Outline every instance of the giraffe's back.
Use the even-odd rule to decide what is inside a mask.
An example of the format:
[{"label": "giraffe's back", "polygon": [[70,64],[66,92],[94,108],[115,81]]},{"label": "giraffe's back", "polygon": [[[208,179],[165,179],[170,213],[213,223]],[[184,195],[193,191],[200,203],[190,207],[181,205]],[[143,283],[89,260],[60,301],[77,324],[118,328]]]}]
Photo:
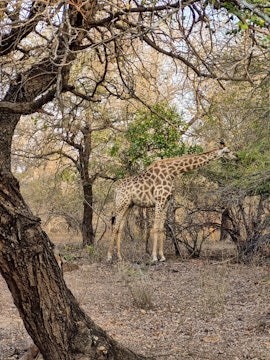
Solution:
[{"label": "giraffe's back", "polygon": [[170,195],[172,191],[172,182],[164,177],[157,176],[156,174],[150,171],[147,171],[144,173],[136,176],[123,179],[118,186],[116,190],[115,197],[115,204],[118,209],[124,206],[128,206],[137,205],[143,207],[154,207],[156,203],[156,200],[162,198],[166,199]]}]

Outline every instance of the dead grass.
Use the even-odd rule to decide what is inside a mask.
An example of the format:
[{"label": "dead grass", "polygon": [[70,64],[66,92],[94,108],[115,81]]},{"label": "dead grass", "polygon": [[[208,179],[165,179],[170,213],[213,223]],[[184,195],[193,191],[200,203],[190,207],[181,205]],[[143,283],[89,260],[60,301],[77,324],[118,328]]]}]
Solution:
[{"label": "dead grass", "polygon": [[[66,282],[87,314],[117,340],[137,352],[160,359],[173,360],[242,360],[246,359],[270,360],[270,306],[269,302],[270,280],[270,267],[265,265],[253,263],[249,265],[243,265],[233,262],[233,253],[226,248],[218,249],[219,245],[205,250],[202,259],[192,260],[169,257],[166,263],[161,263],[154,266],[149,265],[141,259],[139,264],[128,261],[121,263],[107,264],[104,260],[100,260],[105,253],[103,249],[83,251],[78,247],[69,245],[63,252],[68,259],[67,264],[76,264],[64,274]],[[0,282],[0,356],[1,360],[19,359],[31,342],[24,329],[5,283],[1,277]],[[138,259],[138,253],[131,256]]]},{"label": "dead grass", "polygon": [[149,279],[148,272],[146,267],[138,264],[133,265],[127,262],[122,262],[118,264],[118,268],[119,274],[122,280],[129,291],[131,295],[133,302],[134,306],[140,309],[145,310],[149,310],[153,308],[153,293],[151,287],[149,287]]}]

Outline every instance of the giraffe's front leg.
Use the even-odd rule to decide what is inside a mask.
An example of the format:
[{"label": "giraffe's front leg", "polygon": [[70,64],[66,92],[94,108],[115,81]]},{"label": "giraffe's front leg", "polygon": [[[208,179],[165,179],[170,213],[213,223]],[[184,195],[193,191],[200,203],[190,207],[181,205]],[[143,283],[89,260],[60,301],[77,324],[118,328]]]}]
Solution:
[{"label": "giraffe's front leg", "polygon": [[[159,261],[164,262],[166,259],[163,252],[164,237],[165,237],[164,231],[164,227],[166,216],[167,208],[167,204],[164,205],[161,203],[156,204],[155,213],[154,225],[152,230],[153,236],[153,244],[152,261],[154,262],[158,261],[159,256]],[[158,248],[158,257],[157,256],[157,246]]]},{"label": "giraffe's front leg", "polygon": [[151,235],[153,243],[152,257],[151,260],[152,263],[156,263],[158,260],[162,262],[166,261],[166,259],[163,252],[163,246],[164,234],[163,229],[158,228],[158,229],[153,228],[151,231]]},{"label": "giraffe's front leg", "polygon": [[151,261],[152,263],[156,263],[158,261],[157,254],[157,248],[158,238],[157,240],[158,235],[156,229],[153,227],[150,232],[150,237],[152,241],[153,246],[152,248],[152,252]]},{"label": "giraffe's front leg", "polygon": [[159,228],[160,232],[159,237],[159,260],[162,262],[166,261],[166,259],[164,255],[164,245],[165,233],[164,229],[165,225],[166,217],[168,206],[168,201],[167,201],[164,206],[162,211],[160,215]]},{"label": "giraffe's front leg", "polygon": [[165,258],[163,250],[164,246],[164,240],[165,236],[163,228],[161,231],[160,229],[159,239],[160,243],[159,241],[159,261],[162,262],[166,261],[166,258]]}]

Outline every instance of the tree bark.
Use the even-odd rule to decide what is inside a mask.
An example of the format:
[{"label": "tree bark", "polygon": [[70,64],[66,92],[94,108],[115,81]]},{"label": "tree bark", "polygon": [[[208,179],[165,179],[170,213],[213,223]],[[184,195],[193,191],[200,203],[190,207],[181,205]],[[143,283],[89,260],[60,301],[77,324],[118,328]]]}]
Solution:
[{"label": "tree bark", "polygon": [[90,245],[94,245],[94,237],[95,237],[93,229],[93,184],[95,180],[96,176],[95,174],[91,179],[89,172],[89,168],[90,156],[92,149],[92,133],[89,126],[87,124],[82,130],[83,136],[83,140],[82,144],[78,146],[79,152],[79,161],[80,175],[82,183],[84,200],[83,212],[82,229],[83,246]]},{"label": "tree bark", "polygon": [[220,241],[225,241],[230,238],[230,235],[228,229],[230,229],[231,223],[231,221],[229,213],[229,209],[227,208],[225,208],[222,213],[221,218],[220,235]]},{"label": "tree bark", "polygon": [[170,200],[167,213],[165,224],[165,227],[166,239],[172,240],[175,249],[175,253],[176,257],[181,255],[180,246],[178,241],[175,235],[176,233],[176,213],[177,207],[175,197],[173,194]]},{"label": "tree bark", "polygon": [[16,126],[20,118],[20,115],[15,114],[11,114],[7,112],[3,111],[4,112],[0,112],[0,129],[1,133],[0,138],[0,168],[3,172],[10,173],[11,171],[11,149],[12,139],[14,132]]},{"label": "tree bark", "polygon": [[[41,228],[40,219],[34,216],[22,197],[18,182],[11,173],[11,145],[15,128],[20,118],[19,114],[8,110],[0,112],[0,271],[10,290],[26,329],[45,360],[90,360],[113,359],[139,360],[144,358],[123,347],[111,338],[86,315],[79,306],[76,300],[64,282],[63,275],[54,256],[53,245],[46,234]],[[31,102],[39,93],[39,89],[47,88],[47,82],[56,77],[53,71],[40,78],[38,82],[32,83],[32,87],[27,86],[27,80],[22,83],[19,78],[15,85],[11,85],[4,100],[18,104],[23,104],[25,97]],[[35,72],[35,77],[39,73],[37,65]]]},{"label": "tree bark", "polygon": [[83,246],[92,245],[94,245],[95,233],[94,235],[93,224],[93,194],[92,183],[90,182],[87,184],[83,185],[84,204],[82,226],[82,230]]},{"label": "tree bark", "polygon": [[64,282],[63,275],[54,256],[53,245],[46,234],[41,228],[40,219],[34,216],[22,197],[18,182],[11,173],[11,146],[14,130],[19,120],[20,115],[3,112],[0,115],[0,144],[1,148],[0,155],[0,271],[10,290],[26,329],[45,360],[120,359],[135,360],[144,358],[124,348],[112,339],[87,316],[80,308],[76,300]]},{"label": "tree bark", "polygon": [[21,196],[18,182],[11,174],[7,175],[1,172],[0,179],[0,270],[7,283],[26,329],[39,349],[45,360],[98,359],[120,359],[135,360],[144,358],[122,347],[112,339],[87,316],[80,308],[76,300],[64,282],[63,276],[54,256],[53,245],[45,233],[41,228],[39,219],[33,215]]}]

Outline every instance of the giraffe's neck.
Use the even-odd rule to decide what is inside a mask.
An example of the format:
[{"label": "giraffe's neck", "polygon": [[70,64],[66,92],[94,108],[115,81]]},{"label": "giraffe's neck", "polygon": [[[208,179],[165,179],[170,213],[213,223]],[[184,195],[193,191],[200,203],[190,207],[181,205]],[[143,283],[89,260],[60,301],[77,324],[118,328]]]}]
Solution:
[{"label": "giraffe's neck", "polygon": [[191,155],[183,156],[179,158],[172,158],[160,160],[152,164],[149,168],[150,170],[154,171],[159,167],[163,173],[167,173],[170,177],[174,177],[188,171],[202,167],[211,161],[215,159],[220,157],[220,149],[216,149],[218,150],[213,150],[208,152],[196,155]]}]

